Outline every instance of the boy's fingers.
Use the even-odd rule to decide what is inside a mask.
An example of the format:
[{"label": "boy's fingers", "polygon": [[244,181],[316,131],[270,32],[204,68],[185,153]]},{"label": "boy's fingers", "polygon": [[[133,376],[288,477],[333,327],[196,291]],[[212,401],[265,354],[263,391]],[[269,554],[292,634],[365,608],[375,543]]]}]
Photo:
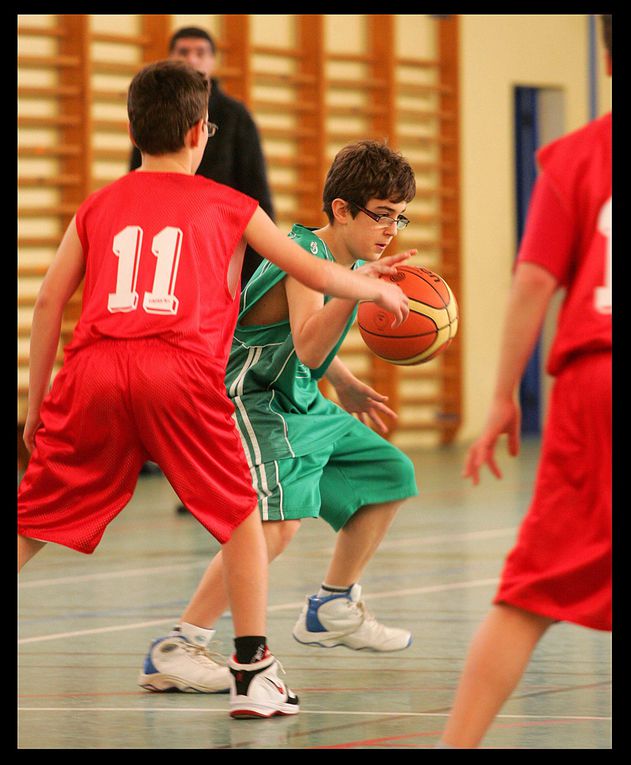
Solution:
[{"label": "boy's fingers", "polygon": [[407,318],[409,314],[409,305],[405,301],[399,308],[399,309],[395,315],[395,321],[390,325],[394,328],[400,326]]},{"label": "boy's fingers", "polygon": [[406,251],[387,256],[383,258],[378,261],[380,263],[397,263],[407,259],[411,257],[417,253],[417,249],[411,249]]}]

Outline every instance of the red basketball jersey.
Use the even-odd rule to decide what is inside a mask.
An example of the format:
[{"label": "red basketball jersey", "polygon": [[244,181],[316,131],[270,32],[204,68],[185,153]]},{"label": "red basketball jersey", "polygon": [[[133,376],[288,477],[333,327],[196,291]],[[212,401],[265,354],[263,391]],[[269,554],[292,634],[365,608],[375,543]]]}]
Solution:
[{"label": "red basketball jersey", "polygon": [[86,260],[82,312],[67,353],[102,338],[128,339],[157,336],[180,347],[211,355],[225,367],[238,309],[238,295],[230,295],[227,277],[229,262],[257,205],[255,199],[201,176],[159,172],[132,172],[89,196],[76,213],[76,223]]},{"label": "red basketball jersey", "polygon": [[548,373],[555,375],[577,354],[595,351],[612,350],[612,239],[611,235],[612,159],[612,117],[610,113],[545,146],[538,154],[541,172],[534,189],[526,228],[520,249],[519,261],[537,263],[553,273],[567,290],[559,316],[557,330],[548,361]]}]

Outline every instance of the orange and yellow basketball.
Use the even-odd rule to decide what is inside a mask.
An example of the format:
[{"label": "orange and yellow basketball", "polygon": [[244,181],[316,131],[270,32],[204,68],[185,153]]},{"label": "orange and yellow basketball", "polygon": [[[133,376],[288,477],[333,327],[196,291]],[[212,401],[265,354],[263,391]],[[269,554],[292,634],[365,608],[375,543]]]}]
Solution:
[{"label": "orange and yellow basketball", "polygon": [[405,321],[398,327],[392,327],[393,316],[372,302],[361,302],[358,312],[358,324],[362,338],[371,351],[384,360],[396,365],[415,365],[427,362],[449,346],[458,330],[458,307],[457,302],[449,286],[441,276],[424,267],[402,265],[397,267],[397,273],[380,277],[398,285],[408,297],[410,312]]}]

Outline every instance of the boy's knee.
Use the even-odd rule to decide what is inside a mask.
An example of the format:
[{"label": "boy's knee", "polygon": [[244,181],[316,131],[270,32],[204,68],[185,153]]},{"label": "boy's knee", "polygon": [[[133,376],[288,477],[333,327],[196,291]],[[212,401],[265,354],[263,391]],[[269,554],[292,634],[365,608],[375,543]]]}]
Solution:
[{"label": "boy's knee", "polygon": [[410,458],[402,452],[398,452],[395,459],[391,460],[391,475],[392,483],[397,485],[408,486],[415,485],[415,471],[414,466]]},{"label": "boy's knee", "polygon": [[265,521],[263,524],[263,530],[267,544],[269,557],[270,561],[279,555],[289,544],[298,530],[300,524],[300,520],[289,520],[285,521]]}]

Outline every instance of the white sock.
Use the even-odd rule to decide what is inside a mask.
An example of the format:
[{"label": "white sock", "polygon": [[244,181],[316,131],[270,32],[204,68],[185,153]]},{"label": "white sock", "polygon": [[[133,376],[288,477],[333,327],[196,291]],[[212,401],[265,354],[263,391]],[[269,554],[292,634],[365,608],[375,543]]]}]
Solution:
[{"label": "white sock", "polygon": [[194,644],[199,645],[205,648],[215,635],[215,629],[205,629],[189,623],[183,622],[176,624],[170,635],[182,635]]},{"label": "white sock", "polygon": [[317,597],[321,598],[329,596],[333,594],[349,593],[353,586],[353,585],[346,587],[342,587],[326,584],[328,583],[323,582],[317,594]]}]

